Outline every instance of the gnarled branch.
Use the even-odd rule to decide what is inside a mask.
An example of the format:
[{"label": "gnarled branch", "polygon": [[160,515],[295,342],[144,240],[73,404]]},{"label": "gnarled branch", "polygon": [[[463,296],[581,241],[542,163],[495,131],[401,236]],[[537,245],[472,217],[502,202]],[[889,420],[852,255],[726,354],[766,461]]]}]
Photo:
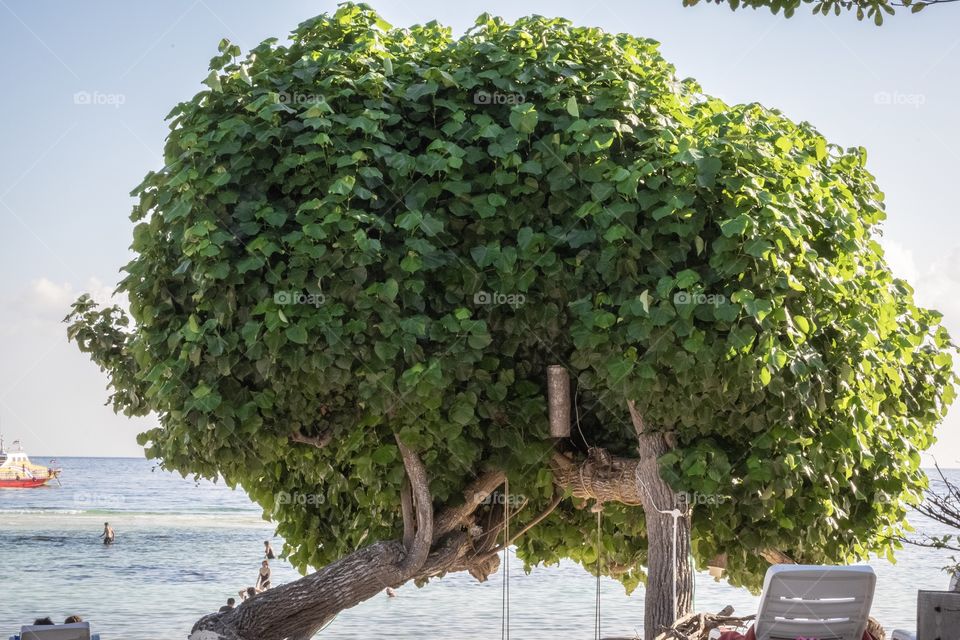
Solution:
[{"label": "gnarled branch", "polygon": [[[426,561],[433,543],[433,506],[425,467],[419,457],[396,436],[396,440],[401,454],[410,486],[415,518],[415,533],[412,542],[408,544],[408,540],[404,540],[406,554],[399,566],[402,575],[409,577],[416,573]],[[405,510],[405,533],[414,526],[408,519],[408,514]]]},{"label": "gnarled branch", "polygon": [[411,488],[409,480],[405,476],[401,490],[401,509],[404,529],[403,536],[403,543],[405,548],[411,548],[416,534],[415,517]]}]

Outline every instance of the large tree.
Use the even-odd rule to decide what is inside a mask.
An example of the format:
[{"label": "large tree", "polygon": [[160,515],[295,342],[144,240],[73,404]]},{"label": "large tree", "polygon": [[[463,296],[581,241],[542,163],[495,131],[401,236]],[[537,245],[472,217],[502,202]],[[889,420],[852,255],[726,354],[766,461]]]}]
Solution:
[{"label": "large tree", "polygon": [[[287,43],[269,39],[245,55],[224,40],[201,93],[172,110],[164,166],[135,189],[133,253],[118,289],[129,298],[129,314],[80,298],[69,318],[69,337],[109,374],[113,407],[130,415],[156,414],[159,425],[139,436],[149,455],[168,469],[240,485],[276,524],[291,562],[310,575],[265,593],[231,612],[206,616],[194,628],[242,640],[308,637],[330,617],[388,587],[466,570],[481,581],[498,569],[498,554],[508,542],[529,566],[571,559],[633,587],[646,581],[646,637],[691,608],[692,567],[724,553],[730,582],[756,586],[771,559],[843,563],[892,549],[908,506],[919,501],[925,482],[919,459],[953,396],[952,347],[936,313],[914,306],[909,286],[891,275],[876,237],[883,197],[865,168],[865,152],[829,145],[814,128],[757,105],[727,105],[677,77],[651,41],[535,16],[512,23],[485,15],[461,38],[435,23],[395,30],[364,5],[348,5],[300,24]],[[572,437],[549,437],[546,369],[559,364],[554,406],[564,412],[563,369],[572,379]]]}]

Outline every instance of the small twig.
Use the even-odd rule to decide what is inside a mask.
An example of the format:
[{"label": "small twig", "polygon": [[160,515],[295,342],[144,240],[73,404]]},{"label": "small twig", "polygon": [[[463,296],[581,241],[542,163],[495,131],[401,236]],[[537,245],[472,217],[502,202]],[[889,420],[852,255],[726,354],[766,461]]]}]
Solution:
[{"label": "small twig", "polygon": [[[511,537],[507,546],[511,545],[517,540],[552,513],[563,499],[563,494],[558,491],[554,499],[547,508],[532,520],[517,533]],[[498,553],[503,550],[504,545],[500,545],[490,553]]]},{"label": "small twig", "polygon": [[290,435],[289,439],[293,442],[307,444],[319,448],[324,448],[330,443],[333,437],[332,431],[327,429],[316,436],[308,436],[299,431],[297,431]]}]

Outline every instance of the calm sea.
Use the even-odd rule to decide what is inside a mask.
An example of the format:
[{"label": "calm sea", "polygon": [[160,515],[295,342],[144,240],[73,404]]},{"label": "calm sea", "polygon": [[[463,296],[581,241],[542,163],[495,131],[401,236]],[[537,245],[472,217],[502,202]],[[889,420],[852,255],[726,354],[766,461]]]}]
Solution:
[{"label": "calm sea", "polygon": [[[243,493],[210,482],[197,483],[154,468],[151,462],[139,459],[60,458],[63,485],[27,490],[0,490],[0,639],[37,617],[52,616],[57,622],[74,613],[92,622],[104,640],[125,639],[161,640],[186,638],[194,621],[255,581],[263,541],[269,539],[278,550],[282,543]],[[340,614],[318,638],[495,638],[500,636],[502,573],[485,583],[480,585],[466,575],[451,575],[420,589],[410,584],[400,589],[397,598],[378,597]],[[518,640],[593,637],[595,580],[572,562],[523,574],[521,562],[511,562],[511,632]],[[944,589],[948,580],[940,568],[949,563],[949,552],[909,547],[899,553],[897,565],[880,559],[871,563],[879,575],[873,614],[889,628],[915,628],[916,589]],[[600,588],[603,636],[631,636],[642,631],[643,588],[628,597],[617,583],[604,579]],[[730,603],[742,614],[755,612],[757,600],[747,592],[726,586],[703,574],[696,579],[695,609],[715,611]],[[297,579],[298,573],[281,560],[272,562],[274,585]],[[104,548],[98,538],[105,520],[117,531],[117,544]],[[911,520],[918,530],[931,533],[949,533],[919,515]],[[960,482],[960,470],[952,470],[950,476]],[[46,463],[46,457],[32,456],[36,463]]]}]

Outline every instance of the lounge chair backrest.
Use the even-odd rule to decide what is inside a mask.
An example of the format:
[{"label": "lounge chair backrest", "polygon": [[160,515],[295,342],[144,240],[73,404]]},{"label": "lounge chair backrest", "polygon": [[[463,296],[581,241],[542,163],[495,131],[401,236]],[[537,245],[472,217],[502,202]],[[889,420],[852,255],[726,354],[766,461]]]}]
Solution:
[{"label": "lounge chair backrest", "polygon": [[53,625],[40,625],[22,626],[20,635],[21,640],[91,640],[90,625],[87,621],[81,623],[76,623]]},{"label": "lounge chair backrest", "polygon": [[757,640],[794,640],[798,638],[814,638],[820,640],[861,640],[872,604],[876,578],[872,568],[865,566],[784,565],[773,565],[767,571],[755,627]]}]

